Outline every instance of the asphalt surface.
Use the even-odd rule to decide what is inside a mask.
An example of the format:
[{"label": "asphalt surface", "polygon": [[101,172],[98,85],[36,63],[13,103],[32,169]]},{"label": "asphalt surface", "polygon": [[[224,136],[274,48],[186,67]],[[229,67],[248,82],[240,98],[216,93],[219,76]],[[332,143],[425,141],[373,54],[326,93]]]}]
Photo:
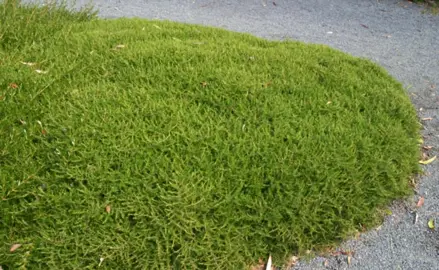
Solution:
[{"label": "asphalt surface", "polygon": [[[251,0],[95,0],[94,5],[99,11],[99,16],[106,18],[129,17],[137,17],[166,20],[214,26],[240,32],[247,32],[263,38],[278,40],[287,39],[299,40],[304,42],[325,44],[356,56],[368,58],[384,67],[397,79],[407,87],[420,118],[432,118],[422,121],[425,145],[434,147],[426,153],[431,157],[438,154],[439,134],[439,17],[424,12],[422,7],[403,0]],[[340,245],[339,251],[352,251],[349,261],[347,255],[332,255],[326,258],[318,257],[309,262],[299,261],[292,269],[424,269],[439,269],[439,161],[425,166],[425,175],[419,178],[415,194],[411,199],[394,202],[391,208],[392,214],[386,218],[382,226],[363,234],[357,239],[346,241]],[[429,229],[427,223],[430,218],[437,219],[438,227],[436,231]],[[425,198],[425,204],[417,210],[416,203],[421,195]],[[79,0],[76,5],[81,7],[89,1]]]}]

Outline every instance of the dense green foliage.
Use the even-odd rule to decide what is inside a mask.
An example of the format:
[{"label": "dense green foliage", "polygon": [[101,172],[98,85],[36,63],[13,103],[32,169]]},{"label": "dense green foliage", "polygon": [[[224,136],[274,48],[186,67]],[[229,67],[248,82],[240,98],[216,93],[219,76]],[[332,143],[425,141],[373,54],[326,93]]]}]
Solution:
[{"label": "dense green foliage", "polygon": [[[418,169],[418,124],[416,114],[403,88],[381,68],[367,60],[355,58],[321,45],[308,45],[297,42],[275,42],[212,28],[138,19],[97,20],[86,11],[75,13],[61,7],[26,7],[13,0],[0,3],[0,240],[0,263],[3,269],[86,269],[101,266],[108,269],[240,269],[271,253],[278,262],[290,255],[336,243],[358,228],[373,226],[377,221],[377,208],[410,193],[409,179]],[[22,244],[14,252],[9,251],[12,244]]]}]

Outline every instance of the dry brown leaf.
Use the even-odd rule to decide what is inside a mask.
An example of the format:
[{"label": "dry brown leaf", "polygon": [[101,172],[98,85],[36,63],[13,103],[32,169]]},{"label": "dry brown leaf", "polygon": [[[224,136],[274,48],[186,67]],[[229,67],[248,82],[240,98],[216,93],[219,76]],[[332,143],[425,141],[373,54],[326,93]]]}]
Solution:
[{"label": "dry brown leaf", "polygon": [[269,87],[272,83],[271,81],[268,82],[263,84],[262,86],[265,88]]},{"label": "dry brown leaf", "polygon": [[47,135],[47,131],[44,129],[42,129],[41,133],[43,134],[41,135],[45,135],[43,136]]},{"label": "dry brown leaf", "polygon": [[19,87],[16,83],[10,83],[9,86],[10,88],[15,89]]},{"label": "dry brown leaf", "polygon": [[422,160],[427,160],[429,156],[428,155],[427,153],[422,153]]},{"label": "dry brown leaf", "polygon": [[14,252],[16,250],[21,247],[21,244],[13,244],[10,248],[10,252]]},{"label": "dry brown leaf", "polygon": [[353,255],[354,252],[352,251],[341,251],[341,254],[344,255],[350,256]]},{"label": "dry brown leaf", "polygon": [[424,150],[428,150],[427,151],[432,149],[434,147],[430,146],[424,146],[422,147]]},{"label": "dry brown leaf", "polygon": [[295,256],[292,256],[288,262],[287,263],[285,269],[290,269],[299,261],[299,257]]},{"label": "dry brown leaf", "polygon": [[341,252],[339,251],[335,251],[330,254],[333,256],[337,256],[341,255]]},{"label": "dry brown leaf", "polygon": [[112,212],[111,211],[111,207],[112,206],[108,205],[105,207],[105,211],[108,213]]},{"label": "dry brown leaf", "polygon": [[347,260],[348,265],[351,265],[351,256],[349,256],[348,255]]},{"label": "dry brown leaf", "polygon": [[423,206],[425,198],[424,200],[424,197],[420,197],[420,199],[418,201],[417,205],[416,205],[418,208]]},{"label": "dry brown leaf", "polygon": [[362,224],[360,224],[361,228],[361,232],[366,232],[367,230],[366,226],[365,226]]},{"label": "dry brown leaf", "polygon": [[264,270],[265,263],[262,258],[259,258],[258,263],[258,265],[253,266],[249,269],[254,270]]},{"label": "dry brown leaf", "polygon": [[323,267],[328,267],[329,265],[329,261],[326,259],[323,264],[325,266]]}]

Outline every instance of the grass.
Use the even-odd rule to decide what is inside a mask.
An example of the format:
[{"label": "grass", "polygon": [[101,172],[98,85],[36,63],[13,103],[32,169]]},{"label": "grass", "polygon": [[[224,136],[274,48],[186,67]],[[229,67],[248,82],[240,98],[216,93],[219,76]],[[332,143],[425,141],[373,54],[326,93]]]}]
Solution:
[{"label": "grass", "polygon": [[[94,269],[99,265],[106,269],[197,269],[244,269],[271,253],[279,264],[291,255],[332,246],[356,231],[376,225],[380,219],[379,209],[393,200],[411,194],[409,178],[418,171],[419,146],[419,126],[415,111],[403,87],[382,68],[364,59],[355,58],[325,46],[286,41],[270,41],[217,29],[169,22],[134,19],[98,20],[91,14],[91,10],[71,11],[65,6],[33,7],[10,0],[0,4],[0,256],[2,269]],[[14,252],[9,251],[12,244],[22,244]]]},{"label": "grass", "polygon": [[434,15],[438,15],[439,9],[438,4],[439,6],[439,0],[415,0],[414,3],[416,3],[425,7],[425,10],[422,12],[429,13]]}]

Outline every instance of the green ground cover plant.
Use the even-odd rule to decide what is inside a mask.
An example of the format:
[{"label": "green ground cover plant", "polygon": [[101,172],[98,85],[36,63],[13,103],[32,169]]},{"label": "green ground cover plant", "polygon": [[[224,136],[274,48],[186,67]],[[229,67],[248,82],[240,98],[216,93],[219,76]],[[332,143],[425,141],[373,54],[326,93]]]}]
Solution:
[{"label": "green ground cover plant", "polygon": [[419,126],[415,111],[403,87],[382,68],[366,60],[353,57],[324,46],[288,41],[271,41],[218,29],[170,22],[135,19],[104,20],[95,18],[90,10],[71,11],[64,6],[47,5],[43,7],[27,6],[17,1],[3,1],[0,5],[0,240],[0,265],[5,269],[95,269],[98,265],[107,269],[244,269],[271,253],[278,263],[292,255],[331,246],[358,230],[376,225],[381,216],[378,210],[393,200],[411,194],[410,177],[418,171],[419,146]]},{"label": "green ground cover plant", "polygon": [[[439,2],[439,0],[415,0],[414,3],[421,5],[422,5],[426,8],[423,11],[423,13],[427,13],[435,15],[437,15],[439,11],[439,6],[438,8]],[[410,2],[412,1],[407,1]]]}]

